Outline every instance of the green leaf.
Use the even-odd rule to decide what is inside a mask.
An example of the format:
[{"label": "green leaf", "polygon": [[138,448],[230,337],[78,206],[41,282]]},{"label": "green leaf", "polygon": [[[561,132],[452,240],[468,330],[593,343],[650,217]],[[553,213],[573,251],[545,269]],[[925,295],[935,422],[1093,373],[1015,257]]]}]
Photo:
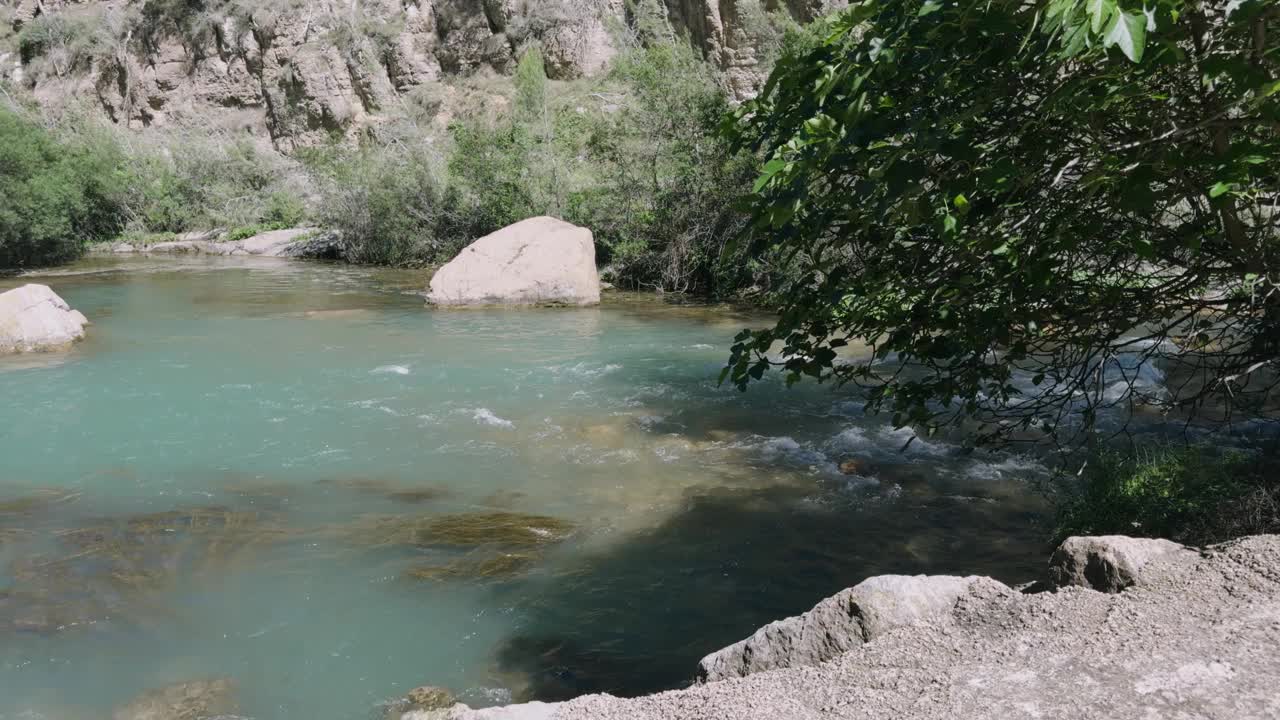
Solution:
[{"label": "green leaf", "polygon": [[952,202],[958,210],[964,211],[969,206],[969,202],[964,194],[957,194]]},{"label": "green leaf", "polygon": [[1147,21],[1144,15],[1136,15],[1120,11],[1113,20],[1103,40],[1106,47],[1119,47],[1121,51],[1127,58],[1136,63],[1141,62],[1145,47]]},{"label": "green leaf", "polygon": [[1263,99],[1280,92],[1280,80],[1276,80],[1268,83],[1264,84],[1260,92],[1259,97]]},{"label": "green leaf", "polygon": [[1087,0],[1086,7],[1086,11],[1090,18],[1091,24],[1091,32],[1096,35],[1101,33],[1111,15],[1115,10],[1115,4],[1114,0]]},{"label": "green leaf", "polygon": [[1209,193],[1210,198],[1217,198],[1231,191],[1231,185],[1222,182],[1218,182],[1210,188]]},{"label": "green leaf", "polygon": [[765,164],[763,169],[763,173],[756,182],[754,186],[753,192],[758,193],[765,187],[774,176],[788,165],[787,161],[780,159],[774,159]]},{"label": "green leaf", "polygon": [[927,0],[916,15],[919,17],[923,17],[933,13],[941,9],[942,5],[934,0]]}]

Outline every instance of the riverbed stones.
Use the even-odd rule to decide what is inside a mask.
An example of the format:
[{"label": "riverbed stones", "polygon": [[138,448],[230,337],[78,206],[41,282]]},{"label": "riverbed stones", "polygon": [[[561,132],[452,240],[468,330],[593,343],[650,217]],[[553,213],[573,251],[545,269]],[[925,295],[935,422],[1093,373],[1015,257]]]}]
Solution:
[{"label": "riverbed stones", "polygon": [[29,284],[0,294],[0,354],[13,353],[57,351],[65,349],[85,335],[84,327],[89,323],[84,315],[73,309],[48,286],[37,284]]},{"label": "riverbed stones", "polygon": [[177,683],[157,689],[145,691],[129,703],[117,709],[113,715],[113,720],[199,720],[227,715],[236,712],[235,689],[234,682],[228,678],[210,678]]},{"label": "riverbed stones", "polygon": [[1172,555],[1192,560],[1198,556],[1196,552],[1177,543],[1162,539],[1150,539],[1115,536],[1077,537],[1066,539],[1052,555],[1049,566],[1050,582],[1057,587],[1074,586],[1084,587],[1107,593],[1117,593],[1142,582],[1144,567],[1154,559]]},{"label": "riverbed stones", "polygon": [[591,231],[558,219],[543,216],[527,219],[479,239],[467,247],[436,273],[430,282],[428,301],[440,306],[533,305],[594,305],[600,302],[600,282],[595,262],[595,248]]},{"label": "riverbed stones", "polygon": [[960,598],[979,586],[1008,590],[990,578],[979,577],[886,575],[874,577],[824,600],[805,614],[770,623],[746,639],[703,658],[699,665],[697,678],[704,682],[713,682],[779,668],[816,666],[896,628],[924,622],[945,620]]}]

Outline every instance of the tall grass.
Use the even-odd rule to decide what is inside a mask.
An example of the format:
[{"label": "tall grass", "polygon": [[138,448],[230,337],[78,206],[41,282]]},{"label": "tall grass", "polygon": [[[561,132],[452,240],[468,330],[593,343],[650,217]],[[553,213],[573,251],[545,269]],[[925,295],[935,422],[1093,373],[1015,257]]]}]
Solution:
[{"label": "tall grass", "polygon": [[1077,486],[1068,492],[1059,514],[1056,535],[1059,540],[1071,535],[1119,534],[1148,537],[1161,537],[1196,545],[1212,544],[1239,536],[1280,531],[1280,478],[1275,477],[1275,453],[1250,454],[1236,451],[1221,452],[1206,446],[1169,445],[1144,448],[1130,453],[1103,451],[1086,467]]}]

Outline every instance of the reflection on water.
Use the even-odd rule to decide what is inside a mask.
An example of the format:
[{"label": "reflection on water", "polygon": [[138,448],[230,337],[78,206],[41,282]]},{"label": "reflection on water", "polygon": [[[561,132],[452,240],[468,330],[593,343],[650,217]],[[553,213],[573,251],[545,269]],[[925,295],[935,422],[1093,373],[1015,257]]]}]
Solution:
[{"label": "reflection on water", "polygon": [[965,454],[942,440],[922,442],[865,415],[852,392],[766,381],[745,394],[715,384],[729,340],[754,318],[728,308],[673,306],[648,297],[617,296],[598,309],[427,311],[420,296],[424,274],[243,258],[187,259],[97,258],[53,274],[0,281],[0,289],[25,281],[46,282],[94,322],[89,338],[69,354],[0,359],[0,695],[0,716],[100,717],[146,690],[198,678],[232,678],[241,714],[261,718],[365,717],[380,704],[422,683],[448,686],[473,705],[603,691],[630,694],[679,685],[691,678],[698,657],[867,576],[887,572],[987,573],[1010,581],[1033,577],[1043,556],[1042,503],[1030,484],[1044,469],[1024,456]]}]

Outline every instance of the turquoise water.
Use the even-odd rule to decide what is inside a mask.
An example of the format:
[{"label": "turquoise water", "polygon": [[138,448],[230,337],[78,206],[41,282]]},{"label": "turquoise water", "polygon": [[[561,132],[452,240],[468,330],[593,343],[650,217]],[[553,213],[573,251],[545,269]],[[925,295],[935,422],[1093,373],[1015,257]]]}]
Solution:
[{"label": "turquoise water", "polygon": [[[968,455],[942,441],[901,446],[909,436],[865,415],[854,392],[768,381],[744,394],[715,384],[731,337],[757,319],[722,308],[683,307],[644,297],[615,297],[593,310],[446,311],[424,308],[421,275],[259,259],[177,260],[94,258],[52,274],[0,281],[0,290],[28,281],[48,284],[93,321],[88,339],[69,353],[0,360],[0,717],[99,718],[145,689],[208,675],[235,679],[242,715],[257,718],[368,718],[385,702],[422,683],[447,686],[474,706],[604,691],[631,695],[688,682],[700,656],[867,576],[887,572],[989,573],[1010,581],[1035,577],[1043,558],[1042,502],[1032,486],[1043,468],[1019,456]],[[487,535],[462,541],[426,541],[404,528],[476,512],[488,524],[516,513],[551,517],[513,520],[520,542]],[[863,463],[858,475],[843,475],[836,466],[849,458]]]}]

